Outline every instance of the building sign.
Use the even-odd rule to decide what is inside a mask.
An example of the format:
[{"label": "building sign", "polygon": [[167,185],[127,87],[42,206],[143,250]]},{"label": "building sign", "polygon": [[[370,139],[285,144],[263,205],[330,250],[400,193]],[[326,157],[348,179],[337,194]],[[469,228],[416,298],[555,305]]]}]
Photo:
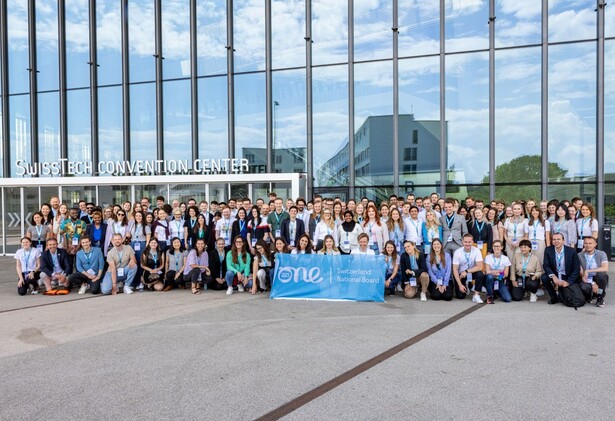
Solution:
[{"label": "building sign", "polygon": [[[96,168],[96,174],[101,175],[162,175],[185,174],[236,174],[249,172],[249,161],[245,159],[198,159],[193,161],[190,168],[188,160],[146,160],[124,161],[100,161]],[[38,162],[30,163],[23,160],[16,160],[16,176],[62,176],[93,175],[93,167],[92,162],[73,161],[63,158],[53,162]]]}]

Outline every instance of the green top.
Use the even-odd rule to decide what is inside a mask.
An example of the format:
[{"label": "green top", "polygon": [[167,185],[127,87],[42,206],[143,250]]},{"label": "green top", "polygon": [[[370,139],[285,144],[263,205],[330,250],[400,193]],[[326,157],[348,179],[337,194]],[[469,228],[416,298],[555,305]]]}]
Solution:
[{"label": "green top", "polygon": [[251,269],[251,257],[249,253],[246,253],[246,261],[243,261],[241,253],[238,256],[238,264],[233,263],[232,251],[228,251],[226,255],[226,261],[227,269],[236,273],[243,273],[245,276],[249,276]]}]

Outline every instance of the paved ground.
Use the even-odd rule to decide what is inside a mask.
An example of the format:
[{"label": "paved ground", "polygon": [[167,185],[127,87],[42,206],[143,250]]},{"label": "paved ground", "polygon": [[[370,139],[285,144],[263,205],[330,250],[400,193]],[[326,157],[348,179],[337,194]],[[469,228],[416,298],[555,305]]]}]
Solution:
[{"label": "paved ground", "polygon": [[[16,296],[13,258],[0,258],[0,372],[2,376],[0,420],[174,419],[241,420],[258,418],[309,392],[307,397],[283,419],[304,420],[473,419],[612,419],[615,410],[614,311],[608,296],[606,309],[587,306],[575,311],[562,305],[548,306],[544,297],[538,303],[485,304],[434,333],[432,327],[474,306],[469,299],[447,303],[423,302],[394,297],[384,304],[269,300],[266,295],[232,294],[208,292],[196,297],[185,291],[96,297],[71,294],[63,297]],[[413,344],[331,390],[314,389],[417,335]]]}]

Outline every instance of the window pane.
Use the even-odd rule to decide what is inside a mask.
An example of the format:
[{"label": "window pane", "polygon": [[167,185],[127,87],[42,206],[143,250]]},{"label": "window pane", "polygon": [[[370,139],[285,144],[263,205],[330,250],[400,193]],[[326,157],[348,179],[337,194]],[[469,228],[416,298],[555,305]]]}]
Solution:
[{"label": "window pane", "polygon": [[541,50],[539,47],[497,51],[495,57],[495,139],[496,143],[495,152],[495,162],[496,166],[495,181],[499,183],[521,183],[529,181],[540,182],[541,177]]},{"label": "window pane", "polygon": [[123,126],[122,103],[122,94],[121,87],[111,87],[107,88],[99,88],[98,95],[99,102],[98,106],[99,114],[99,161],[118,160],[123,160]]},{"label": "window pane", "polygon": [[[541,186],[539,182],[529,183],[521,185],[496,185],[496,191],[495,198],[504,200],[508,204],[517,200],[526,200],[530,199],[539,200],[541,197]],[[570,196],[568,197],[560,197],[557,199],[571,198],[574,196]],[[489,191],[487,186],[487,193]]]},{"label": "window pane", "polygon": [[181,80],[179,81],[171,81],[163,83],[164,113],[164,156],[166,160],[188,160],[190,168],[192,160],[191,131],[191,103],[190,80]]},{"label": "window pane", "polygon": [[484,53],[473,53],[448,56],[446,62],[446,115],[448,138],[448,180],[459,184],[484,182],[488,181],[489,155],[488,150],[488,130],[489,118],[488,55]]},{"label": "window pane", "polygon": [[[427,58],[405,59],[399,61],[399,157],[400,189],[411,189],[413,185],[438,185],[440,178],[440,153],[441,137],[440,116],[439,57],[428,57]],[[429,194],[435,188],[431,186]]]},{"label": "window pane", "polygon": [[31,152],[30,99],[28,95],[9,96],[9,117],[11,146],[10,150],[11,176],[13,177],[17,175],[16,160],[24,161],[29,164],[31,163]]},{"label": "window pane", "polygon": [[121,2],[116,0],[100,0],[96,1],[97,23],[97,47],[98,75],[98,81],[99,85],[118,84],[122,82],[121,47]]},{"label": "window pane", "polygon": [[306,43],[305,38],[305,0],[273,0],[271,4],[272,10],[272,65],[274,69],[279,68],[305,66],[305,47]]},{"label": "window pane", "polygon": [[236,0],[233,2],[234,12],[234,26],[235,68],[235,72],[242,72],[258,70],[264,70],[265,62],[265,2],[258,0]]},{"label": "window pane", "polygon": [[38,94],[38,143],[39,162],[55,162],[59,160],[60,156],[59,119],[59,113],[58,109],[59,103],[59,97],[57,92],[46,93]]},{"label": "window pane", "polygon": [[39,91],[51,90],[58,89],[59,82],[58,75],[58,68],[59,64],[58,59],[58,27],[57,6],[57,2],[48,2],[45,7],[36,7],[36,17],[37,69],[37,83]]},{"label": "window pane", "polygon": [[226,32],[227,28],[226,21],[226,0],[212,0],[206,3],[197,2],[197,26],[198,74],[203,75],[220,74],[226,72],[226,49],[227,39]]},{"label": "window pane", "polygon": [[312,0],[312,41],[313,65],[336,63],[343,63],[348,61],[348,16],[347,1]]},{"label": "window pane", "polygon": [[549,152],[549,180],[556,181],[564,177],[594,177],[596,172],[596,119],[595,115],[596,105],[596,43],[573,44],[550,46],[549,51]]},{"label": "window pane", "polygon": [[162,29],[163,65],[163,71],[164,79],[166,79],[190,76],[190,12],[188,0],[166,0],[161,2],[162,16]]},{"label": "window pane", "polygon": [[130,88],[130,112],[131,146],[131,158],[133,161],[138,160],[153,160],[157,159],[156,122],[156,104],[155,100],[156,92],[156,88],[154,83],[132,85]]},{"label": "window pane", "polygon": [[154,2],[151,0],[131,0],[128,7],[129,43],[129,59],[130,81],[134,82],[155,80],[155,48],[154,13]]},{"label": "window pane", "polygon": [[440,0],[399,0],[398,13],[399,32],[398,39],[400,56],[410,56],[426,54],[438,53],[440,48]]},{"label": "window pane", "polygon": [[[306,172],[306,99],[305,70],[274,71],[272,76],[273,104],[273,140],[276,160],[274,168],[276,172]],[[282,161],[278,164],[277,159]]]},{"label": "window pane", "polygon": [[347,75],[348,69],[347,65],[313,68],[313,139],[315,187],[332,187],[347,186],[349,177],[348,166],[349,159],[348,146],[348,80]]},{"label": "window pane", "polygon": [[89,78],[90,66],[88,65],[89,57],[89,9],[87,0],[68,0],[65,5],[66,23],[66,38],[67,84],[68,88],[81,87],[89,86]]},{"label": "window pane", "polygon": [[559,184],[551,183],[548,188],[548,200],[554,199],[561,200],[565,199],[570,200],[575,197],[579,197],[584,201],[596,204],[596,187],[595,183],[585,184],[580,183],[566,184]]},{"label": "window pane", "polygon": [[[606,7],[605,10],[605,36],[608,37],[614,37],[615,35],[615,9],[611,7],[611,8]],[[614,244],[615,246],[615,241]]]},{"label": "window pane", "polygon": [[375,185],[392,184],[393,178],[391,172],[393,156],[392,79],[392,61],[365,63],[355,65],[355,116],[354,120],[355,176],[355,185]]},{"label": "window pane", "polygon": [[199,159],[219,159],[228,157],[228,112],[227,89],[227,76],[208,78],[198,80],[199,133]]},{"label": "window pane", "polygon": [[[611,184],[607,183],[605,186],[605,212],[604,224],[610,226],[613,230],[615,223],[615,184]],[[615,241],[611,240],[611,256],[615,255]]]},{"label": "window pane", "polygon": [[[90,91],[86,89],[67,91],[67,113],[68,135],[68,158],[70,161],[85,162],[90,162],[92,157],[91,154],[91,137],[90,114]],[[101,139],[101,141],[106,141],[106,139]]]},{"label": "window pane", "polygon": [[517,45],[536,44],[541,42],[541,28],[542,2],[533,0],[497,0],[495,3],[497,19],[495,29],[495,46],[500,47]]},{"label": "window pane", "polygon": [[465,185],[447,184],[445,198],[454,198],[462,202],[464,201],[467,196],[471,196],[477,200],[479,199],[484,201],[487,203],[489,200],[489,187],[486,185]]},{"label": "window pane", "polygon": [[392,2],[374,2],[370,0],[354,0],[354,56],[356,61],[387,58],[392,58]]},{"label": "window pane", "polygon": [[28,35],[28,23],[26,2],[7,2],[8,59],[9,85],[9,93],[21,93],[29,91],[29,58]]},{"label": "window pane", "polygon": [[596,14],[594,11],[596,8],[596,0],[559,0],[549,2],[549,15],[548,19],[549,35],[549,42],[553,42],[584,39],[596,39]]},{"label": "window pane", "polygon": [[[246,158],[247,154],[266,156],[263,150],[266,146],[265,90],[265,78],[263,73],[240,75],[235,77],[235,153],[236,157]],[[263,164],[262,160],[255,160],[255,165]]]},{"label": "window pane", "polygon": [[466,1],[456,0],[454,1],[447,1],[445,7],[445,25],[446,43],[445,48],[447,52],[456,51],[463,51],[483,49],[487,49],[489,44],[488,35],[489,2],[484,0],[476,1]]},{"label": "window pane", "polygon": [[611,40],[605,42],[605,73],[604,71],[605,81],[604,89],[605,95],[604,118],[604,135],[605,141],[604,145],[605,149],[604,157],[605,177],[607,181],[615,181],[615,41]]}]

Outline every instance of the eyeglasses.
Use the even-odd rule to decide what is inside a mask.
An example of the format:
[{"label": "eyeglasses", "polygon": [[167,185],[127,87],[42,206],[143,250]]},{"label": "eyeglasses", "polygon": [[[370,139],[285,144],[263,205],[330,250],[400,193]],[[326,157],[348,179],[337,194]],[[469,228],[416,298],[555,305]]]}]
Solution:
[{"label": "eyeglasses", "polygon": [[125,216],[125,213],[119,213],[118,211],[117,216]]}]

